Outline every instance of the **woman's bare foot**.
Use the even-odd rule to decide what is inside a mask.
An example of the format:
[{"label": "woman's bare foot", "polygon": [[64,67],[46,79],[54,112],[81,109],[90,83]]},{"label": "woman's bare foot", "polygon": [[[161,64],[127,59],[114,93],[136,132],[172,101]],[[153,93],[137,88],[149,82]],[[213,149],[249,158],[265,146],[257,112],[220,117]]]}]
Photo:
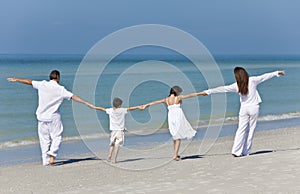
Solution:
[{"label": "woman's bare foot", "polygon": [[49,164],[51,167],[54,163],[55,157],[51,155],[50,156]]}]

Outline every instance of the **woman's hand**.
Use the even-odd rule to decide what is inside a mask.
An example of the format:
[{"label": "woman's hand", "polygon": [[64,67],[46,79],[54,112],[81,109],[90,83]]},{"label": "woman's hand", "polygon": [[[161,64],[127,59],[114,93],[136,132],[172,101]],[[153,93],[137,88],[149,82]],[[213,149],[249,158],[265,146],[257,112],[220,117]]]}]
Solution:
[{"label": "woman's hand", "polygon": [[285,75],[285,71],[284,70],[280,70],[279,72],[278,70],[278,75],[282,76]]}]

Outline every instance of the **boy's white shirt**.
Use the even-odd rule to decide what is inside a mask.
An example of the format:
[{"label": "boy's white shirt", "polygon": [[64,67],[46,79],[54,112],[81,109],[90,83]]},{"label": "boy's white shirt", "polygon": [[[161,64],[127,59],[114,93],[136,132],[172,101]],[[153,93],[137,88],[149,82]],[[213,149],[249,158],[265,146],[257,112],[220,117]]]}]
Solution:
[{"label": "boy's white shirt", "polygon": [[110,130],[124,130],[125,128],[125,115],[128,113],[127,108],[115,108],[117,109],[112,108],[108,108],[107,110],[106,108],[106,112],[109,116],[110,128]]}]

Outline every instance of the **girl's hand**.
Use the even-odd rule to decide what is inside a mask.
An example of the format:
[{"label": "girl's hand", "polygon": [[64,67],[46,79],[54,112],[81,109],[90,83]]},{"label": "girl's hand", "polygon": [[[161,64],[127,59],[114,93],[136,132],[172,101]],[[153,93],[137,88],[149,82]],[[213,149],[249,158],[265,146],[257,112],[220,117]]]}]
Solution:
[{"label": "girl's hand", "polygon": [[147,106],[148,105],[143,105],[139,106],[140,111],[141,110],[144,110]]},{"label": "girl's hand", "polygon": [[203,96],[207,96],[207,92],[206,94],[203,90],[202,92],[199,92],[198,94]]}]

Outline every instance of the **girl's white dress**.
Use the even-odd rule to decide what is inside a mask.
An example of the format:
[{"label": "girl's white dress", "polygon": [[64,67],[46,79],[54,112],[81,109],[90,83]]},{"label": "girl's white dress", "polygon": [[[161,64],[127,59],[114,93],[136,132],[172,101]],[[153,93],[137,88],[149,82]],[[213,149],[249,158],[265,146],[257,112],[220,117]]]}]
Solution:
[{"label": "girl's white dress", "polygon": [[195,136],[196,132],[187,120],[180,106],[180,104],[175,104],[171,105],[168,105],[168,120],[169,130],[174,140],[181,139],[186,139],[184,138],[190,139]]}]

